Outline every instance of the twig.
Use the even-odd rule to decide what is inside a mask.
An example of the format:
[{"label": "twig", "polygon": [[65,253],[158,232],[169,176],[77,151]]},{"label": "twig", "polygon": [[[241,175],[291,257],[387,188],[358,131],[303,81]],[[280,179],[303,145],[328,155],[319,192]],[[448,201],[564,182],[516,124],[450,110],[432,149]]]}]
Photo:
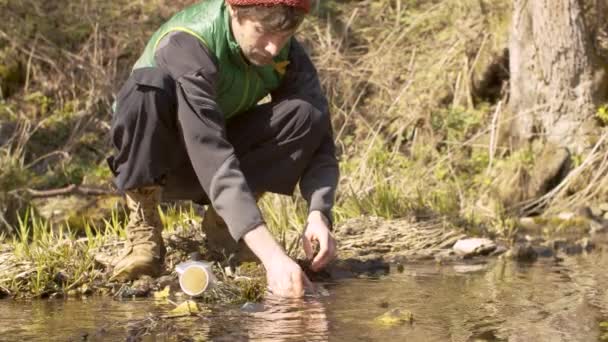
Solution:
[{"label": "twig", "polygon": [[36,35],[36,37],[34,41],[28,58],[26,70],[26,78],[24,88],[24,93],[28,93],[29,86],[30,82],[32,63],[32,61],[33,55],[36,49],[36,47],[38,40],[38,35]]},{"label": "twig", "polygon": [[489,158],[487,172],[485,173],[489,174],[491,170],[493,162],[495,151],[496,153],[497,138],[500,128],[498,119],[501,111],[502,104],[502,100],[498,102],[498,103],[492,119],[491,126],[490,131],[491,129],[489,148]]},{"label": "twig", "polygon": [[96,188],[85,187],[73,184],[63,188],[58,189],[42,190],[36,190],[28,188],[23,190],[29,193],[32,198],[44,198],[62,196],[72,195],[95,196],[120,196],[120,194],[114,191]]}]

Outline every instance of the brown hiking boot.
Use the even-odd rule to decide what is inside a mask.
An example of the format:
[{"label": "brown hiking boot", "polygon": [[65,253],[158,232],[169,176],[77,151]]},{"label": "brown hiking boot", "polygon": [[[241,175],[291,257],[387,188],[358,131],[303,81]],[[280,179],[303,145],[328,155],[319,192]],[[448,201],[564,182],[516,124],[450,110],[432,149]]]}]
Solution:
[{"label": "brown hiking boot", "polygon": [[212,258],[217,261],[221,261],[228,259],[229,262],[238,264],[244,262],[258,262],[259,260],[242,239],[237,243],[229,233],[228,227],[224,221],[217,213],[210,204],[205,212],[202,224],[202,229],[205,234],[207,243],[207,249],[210,253]]},{"label": "brown hiking boot", "polygon": [[160,202],[161,191],[160,187],[155,186],[131,190],[126,192],[126,196],[127,206],[130,212],[128,224],[126,228],[127,234],[127,242],[126,247],[122,254],[114,264],[114,270],[111,279],[121,281],[134,280],[143,275],[156,276],[160,275],[165,252],[162,236],[162,224],[158,210],[158,206]]}]

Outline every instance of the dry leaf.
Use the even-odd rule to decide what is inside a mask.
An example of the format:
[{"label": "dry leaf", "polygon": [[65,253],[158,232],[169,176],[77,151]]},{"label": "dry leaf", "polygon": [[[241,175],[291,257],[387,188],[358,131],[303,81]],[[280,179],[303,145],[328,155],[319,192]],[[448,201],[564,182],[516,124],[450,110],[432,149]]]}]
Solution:
[{"label": "dry leaf", "polygon": [[199,313],[201,311],[197,303],[193,301],[189,300],[187,300],[175,308],[176,309],[171,310],[167,316],[172,318],[176,317],[180,317],[193,315]]},{"label": "dry leaf", "polygon": [[154,292],[152,296],[156,299],[165,299],[169,297],[170,293],[170,286],[166,286],[163,290]]}]

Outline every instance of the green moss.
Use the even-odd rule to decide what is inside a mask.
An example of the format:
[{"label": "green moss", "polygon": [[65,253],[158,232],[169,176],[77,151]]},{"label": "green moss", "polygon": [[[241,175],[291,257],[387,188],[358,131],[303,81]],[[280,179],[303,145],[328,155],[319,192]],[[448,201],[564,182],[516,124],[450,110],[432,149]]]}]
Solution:
[{"label": "green moss", "polygon": [[601,123],[601,124],[605,126],[608,125],[608,104],[604,105],[603,105],[598,108],[596,113],[596,117]]},{"label": "green moss", "polygon": [[604,322],[600,322],[599,324],[600,332],[600,337],[599,341],[602,342],[608,342],[608,321]]}]

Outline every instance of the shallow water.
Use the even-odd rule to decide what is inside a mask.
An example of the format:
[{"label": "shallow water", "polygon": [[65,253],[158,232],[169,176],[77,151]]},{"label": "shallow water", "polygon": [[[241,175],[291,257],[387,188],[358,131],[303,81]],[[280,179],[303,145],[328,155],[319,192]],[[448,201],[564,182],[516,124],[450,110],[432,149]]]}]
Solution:
[{"label": "shallow water", "polygon": [[[483,265],[406,265],[401,273],[396,270],[387,276],[351,279],[325,284],[326,296],[280,305],[270,301],[243,309],[239,306],[211,307],[211,313],[200,317],[191,317],[159,321],[152,318],[169,310],[174,306],[147,300],[112,300],[107,298],[61,299],[28,302],[0,301],[0,341],[121,341],[128,340],[159,341],[198,341],[202,340],[241,341],[470,341],[600,341],[599,323],[608,319],[608,252],[596,251],[590,254],[567,258],[558,262],[546,258],[532,264],[519,264],[511,261],[495,260]],[[378,326],[373,319],[393,308],[407,309],[414,314],[415,322],[394,327]]]}]

